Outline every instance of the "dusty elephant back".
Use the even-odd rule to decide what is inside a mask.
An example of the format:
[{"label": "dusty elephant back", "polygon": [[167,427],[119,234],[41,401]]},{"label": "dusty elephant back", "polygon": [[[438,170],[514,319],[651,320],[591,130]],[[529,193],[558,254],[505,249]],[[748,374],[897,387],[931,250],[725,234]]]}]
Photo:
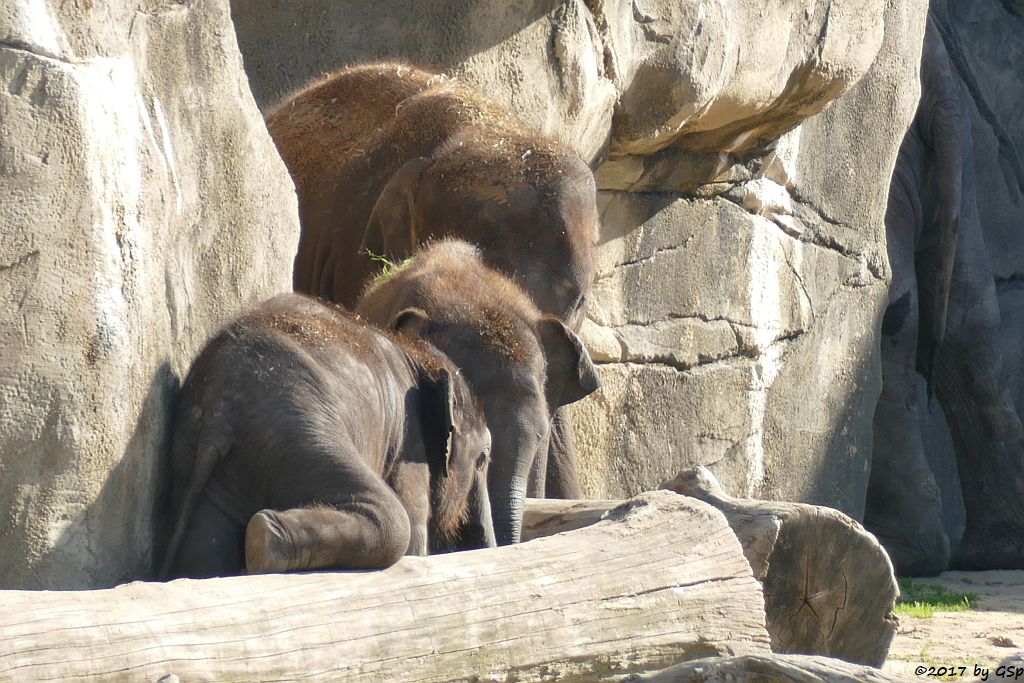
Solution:
[{"label": "dusty elephant back", "polygon": [[379,145],[379,139],[388,133],[381,123],[394,116],[396,106],[401,102],[425,90],[433,76],[420,70],[394,65],[372,65],[347,69],[319,80],[290,96],[267,114],[266,123],[301,193],[306,193],[320,185],[328,186],[325,176],[332,176]]},{"label": "dusty elephant back", "polygon": [[[409,255],[423,240],[450,235],[481,245],[490,264],[509,274],[534,266],[552,246],[536,243],[530,230],[566,236],[566,244],[553,250],[565,260],[583,261],[578,278],[589,282],[596,239],[596,209],[593,179],[586,164],[561,144],[528,130],[504,109],[459,82],[403,65],[385,64],[346,69],[303,90],[271,112],[267,124],[297,185],[303,228],[295,268],[295,288],[351,306],[375,268],[368,251],[399,259]],[[422,185],[397,183],[409,161],[426,158],[432,169]],[[580,177],[581,194],[564,186],[566,179]],[[568,213],[574,226],[567,232],[563,215]]]},{"label": "dusty elephant back", "polygon": [[[365,450],[368,464],[379,472],[384,460],[375,455],[394,434],[388,434],[383,416],[400,417],[404,395],[412,381],[407,356],[390,335],[367,326],[346,313],[298,295],[282,295],[230,323],[208,343],[191,368],[182,389],[173,439],[172,463],[175,470],[175,490],[180,492],[191,471],[194,448],[201,432],[231,431],[223,437],[230,447],[246,451],[287,450],[290,439],[344,438],[381,446]],[[252,425],[253,432],[238,429],[239,424]]]}]

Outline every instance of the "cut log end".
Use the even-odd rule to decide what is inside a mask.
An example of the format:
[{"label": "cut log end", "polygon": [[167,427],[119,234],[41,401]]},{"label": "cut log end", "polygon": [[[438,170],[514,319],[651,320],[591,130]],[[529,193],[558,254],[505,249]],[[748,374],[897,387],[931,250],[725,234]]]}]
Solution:
[{"label": "cut log end", "polygon": [[791,515],[782,526],[763,586],[774,652],[828,655],[875,666],[882,666],[899,622],[892,612],[898,592],[891,564],[876,540],[854,521],[834,510],[807,505],[801,514]]},{"label": "cut log end", "polygon": [[813,505],[734,498],[727,495],[712,473],[702,466],[682,472],[661,487],[708,502],[723,512],[740,539],[755,575],[763,582],[769,631],[774,652],[826,655],[873,666],[882,666],[899,622],[892,612],[899,592],[890,560],[876,538],[850,517],[834,509]]}]

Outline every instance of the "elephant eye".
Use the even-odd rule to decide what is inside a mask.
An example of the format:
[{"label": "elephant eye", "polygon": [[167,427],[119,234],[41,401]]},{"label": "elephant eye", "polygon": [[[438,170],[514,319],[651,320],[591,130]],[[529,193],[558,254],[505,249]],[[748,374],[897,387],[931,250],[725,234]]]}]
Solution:
[{"label": "elephant eye", "polygon": [[489,450],[484,450],[478,457],[476,463],[476,468],[478,471],[482,471],[486,465],[489,459]]}]

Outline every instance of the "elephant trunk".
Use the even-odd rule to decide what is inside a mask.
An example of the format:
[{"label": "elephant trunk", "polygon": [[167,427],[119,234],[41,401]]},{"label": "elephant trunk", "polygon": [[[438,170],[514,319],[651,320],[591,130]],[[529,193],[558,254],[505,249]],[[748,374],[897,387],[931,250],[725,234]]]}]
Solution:
[{"label": "elephant trunk", "polygon": [[493,530],[494,536],[498,545],[506,545],[518,543],[520,539],[524,504],[526,493],[527,479],[525,475],[512,477],[509,484],[503,485],[493,477],[490,478],[492,506]]},{"label": "elephant trunk", "polygon": [[487,547],[493,547],[497,546],[492,518],[492,513],[485,475],[478,475],[477,479],[471,493],[468,504],[469,520],[464,527],[460,547],[468,549]]}]

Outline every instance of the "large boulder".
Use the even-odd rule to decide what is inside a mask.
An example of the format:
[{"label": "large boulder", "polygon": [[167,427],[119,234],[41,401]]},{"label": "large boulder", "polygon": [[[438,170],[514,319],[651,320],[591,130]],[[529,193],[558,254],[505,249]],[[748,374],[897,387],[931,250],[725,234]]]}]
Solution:
[{"label": "large boulder", "polygon": [[158,0],[63,3],[52,0],[10,0],[0,5],[0,542],[0,588],[72,588],[101,587],[147,575],[152,565],[171,402],[194,354],[217,325],[248,303],[288,287],[298,232],[295,192],[262,122],[243,71],[226,0],[192,3]]},{"label": "large boulder", "polygon": [[835,506],[860,518],[869,467],[872,412],[879,391],[878,328],[887,277],[882,219],[888,182],[900,141],[914,114],[926,2],[888,3],[881,0],[832,0],[814,5],[727,0],[712,5],[694,2],[553,0],[513,4],[474,0],[434,3],[235,0],[231,8],[253,90],[263,105],[341,65],[383,59],[408,61],[459,77],[508,106],[529,124],[572,144],[595,167],[603,218],[599,274],[584,334],[605,383],[603,391],[573,406],[584,487],[591,496],[624,497],[655,485],[683,467],[708,464],[731,491],[768,498],[787,498]]}]

